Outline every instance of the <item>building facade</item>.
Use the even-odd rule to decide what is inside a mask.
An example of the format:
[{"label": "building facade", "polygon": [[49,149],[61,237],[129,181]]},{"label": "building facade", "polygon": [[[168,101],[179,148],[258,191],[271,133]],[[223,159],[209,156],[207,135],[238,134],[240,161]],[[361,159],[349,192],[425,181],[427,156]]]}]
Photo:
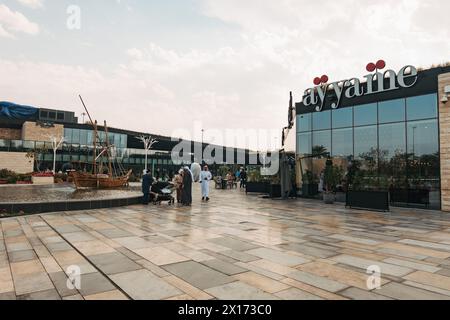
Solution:
[{"label": "building facade", "polygon": [[[78,119],[73,112],[48,109],[41,109],[4,102],[0,102],[0,169],[8,169],[21,173],[28,173],[35,169],[44,170],[53,168],[53,154],[51,137],[64,137],[65,141],[57,152],[56,159],[56,171],[63,171],[69,168],[91,171],[94,157],[93,138],[94,132],[91,125],[78,123]],[[145,152],[143,144],[138,137],[142,135],[151,135],[157,142],[148,154],[147,166],[152,172],[154,176],[170,176],[180,169],[181,164],[188,164],[202,161],[195,152],[189,152],[183,163],[173,163],[172,158],[172,150],[181,140],[165,136],[150,134],[115,128],[108,128],[108,136],[109,144],[114,146],[114,155],[118,163],[126,170],[131,169],[137,175],[141,174],[145,166]],[[223,147],[224,157],[227,163],[232,163],[236,166],[249,164],[250,151],[241,149],[234,149],[233,159],[230,159],[230,153]],[[98,126],[99,140],[96,145],[106,145],[106,129],[102,126]],[[197,148],[204,150],[208,145],[191,141],[191,151]],[[37,156],[36,164],[25,155],[31,152]],[[214,171],[225,163],[216,163],[209,167]],[[222,146],[212,146],[217,148],[221,150]],[[33,169],[33,165],[40,167]]]},{"label": "building facade", "polygon": [[297,183],[301,185],[305,181],[317,183],[321,188],[323,184],[323,173],[327,159],[332,159],[334,165],[341,169],[341,180],[336,189],[345,193],[346,189],[365,190],[384,190],[390,193],[392,205],[421,207],[450,211],[450,157],[448,152],[450,127],[450,103],[446,103],[450,82],[450,66],[440,67],[424,70],[418,70],[412,66],[406,66],[397,72],[393,70],[382,71],[374,70],[362,80],[356,78],[330,83],[327,78],[316,82],[317,86],[305,91],[302,101],[296,104],[297,121],[296,130],[297,145],[296,149],[298,168]]}]

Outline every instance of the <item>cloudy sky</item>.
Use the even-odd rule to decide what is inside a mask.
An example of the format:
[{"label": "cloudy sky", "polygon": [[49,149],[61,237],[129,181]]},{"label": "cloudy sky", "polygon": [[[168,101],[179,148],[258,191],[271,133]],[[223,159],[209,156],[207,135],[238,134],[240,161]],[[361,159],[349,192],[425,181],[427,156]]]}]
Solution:
[{"label": "cloudy sky", "polygon": [[[333,80],[364,75],[366,63],[384,58],[390,68],[398,69],[407,64],[423,67],[450,60],[450,0],[328,0],[317,1],[295,0],[77,0],[1,0],[0,5],[0,100],[43,107],[82,111],[77,94],[82,94],[96,119],[107,119],[112,126],[160,134],[189,136],[189,132],[198,138],[198,126],[208,129],[273,129],[279,132],[286,123],[289,91],[293,91],[296,102],[300,100],[304,90],[311,86],[314,77],[326,74]],[[81,11],[81,29],[71,29],[67,27],[69,5],[77,5]]]}]

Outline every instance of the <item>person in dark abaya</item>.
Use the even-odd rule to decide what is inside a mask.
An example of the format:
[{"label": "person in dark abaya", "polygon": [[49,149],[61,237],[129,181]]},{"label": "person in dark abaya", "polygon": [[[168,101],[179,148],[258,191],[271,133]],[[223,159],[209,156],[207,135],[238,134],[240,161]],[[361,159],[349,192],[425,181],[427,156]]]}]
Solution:
[{"label": "person in dark abaya", "polygon": [[153,180],[152,176],[149,174],[147,170],[144,170],[144,174],[142,178],[142,187],[143,199],[143,203],[144,205],[148,205],[149,204],[150,196],[150,188],[152,184]]},{"label": "person in dark abaya", "polygon": [[183,179],[182,200],[182,204],[186,206],[190,206],[192,203],[192,190],[193,176],[191,172],[188,167],[186,167],[182,170],[184,171]]}]

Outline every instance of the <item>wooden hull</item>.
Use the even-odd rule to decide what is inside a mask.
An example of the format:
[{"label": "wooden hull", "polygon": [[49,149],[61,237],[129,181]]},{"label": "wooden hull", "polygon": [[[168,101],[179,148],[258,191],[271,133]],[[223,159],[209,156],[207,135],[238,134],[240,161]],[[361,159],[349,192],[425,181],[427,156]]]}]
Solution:
[{"label": "wooden hull", "polygon": [[123,187],[128,185],[128,182],[131,171],[129,173],[123,176],[117,177],[111,177],[107,175],[98,175],[86,173],[82,173],[76,172],[72,173],[72,178],[73,176],[74,183],[77,188],[98,188],[102,189],[115,188]]}]

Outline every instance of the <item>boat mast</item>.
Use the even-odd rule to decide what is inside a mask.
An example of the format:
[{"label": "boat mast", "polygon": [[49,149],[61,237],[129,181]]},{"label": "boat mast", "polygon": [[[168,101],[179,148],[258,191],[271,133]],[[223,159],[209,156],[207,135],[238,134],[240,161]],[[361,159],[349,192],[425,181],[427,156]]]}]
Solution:
[{"label": "boat mast", "polygon": [[89,118],[90,122],[93,126],[94,130],[94,136],[93,141],[94,147],[93,166],[93,173],[96,174],[97,174],[97,167],[96,162],[97,154],[96,147],[97,139],[101,140],[98,137],[97,125],[97,121],[94,122],[80,94],[79,97],[84,108]]},{"label": "boat mast", "polygon": [[113,177],[112,168],[111,155],[110,150],[110,146],[108,134],[108,130],[106,120],[104,122],[105,135],[106,141],[107,152],[108,160],[108,165],[109,173],[110,177]]},{"label": "boat mast", "polygon": [[97,140],[97,121],[95,121],[94,125],[93,123],[94,129],[93,146],[94,148],[93,153],[93,174],[97,174],[97,170],[96,166],[97,162],[97,146],[96,148]]}]

